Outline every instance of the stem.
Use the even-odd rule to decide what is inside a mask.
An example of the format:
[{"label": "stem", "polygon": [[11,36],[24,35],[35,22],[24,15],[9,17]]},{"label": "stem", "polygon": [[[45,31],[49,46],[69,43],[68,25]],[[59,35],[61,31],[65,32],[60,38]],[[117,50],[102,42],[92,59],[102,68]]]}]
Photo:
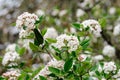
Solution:
[{"label": "stem", "polygon": [[48,54],[52,60],[54,60],[52,56],[47,49],[45,49]]}]

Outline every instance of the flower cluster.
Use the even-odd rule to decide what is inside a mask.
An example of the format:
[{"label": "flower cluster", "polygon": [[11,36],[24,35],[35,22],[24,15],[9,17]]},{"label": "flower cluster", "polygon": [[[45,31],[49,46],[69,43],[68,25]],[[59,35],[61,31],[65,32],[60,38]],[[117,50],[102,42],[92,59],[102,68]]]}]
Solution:
[{"label": "flower cluster", "polygon": [[114,72],[118,69],[117,68],[114,62],[105,62],[103,67],[104,73],[109,74],[111,72],[116,73]]},{"label": "flower cluster", "polygon": [[5,53],[4,57],[2,61],[2,63],[4,66],[8,66],[17,65],[17,61],[21,60],[20,59],[20,58],[19,54],[15,51],[16,44],[10,44],[12,45],[8,45],[8,47],[6,49],[6,55]]},{"label": "flower cluster", "polygon": [[40,19],[38,17],[37,15],[26,12],[25,12],[19,16],[18,17],[16,23],[16,27],[17,25],[18,29],[20,29],[19,37],[22,38],[23,38],[29,35],[30,31],[35,28],[35,22]]},{"label": "flower cluster", "polygon": [[116,36],[120,35],[120,24],[117,24],[114,28],[113,35]]},{"label": "flower cluster", "polygon": [[52,27],[51,28],[47,28],[47,31],[44,36],[44,39],[48,38],[52,38],[55,39],[58,35],[57,31]]},{"label": "flower cluster", "polygon": [[101,28],[101,27],[98,21],[91,19],[87,20],[86,20],[82,22],[82,24],[85,28],[88,27],[90,28],[90,32],[96,37],[100,37],[101,36],[100,32],[102,31]]},{"label": "flower cluster", "polygon": [[76,36],[69,35],[71,36],[64,34],[61,35],[56,38],[57,40],[57,42],[52,44],[52,46],[53,46],[61,50],[63,48],[61,47],[66,47],[67,46],[68,48],[68,52],[71,52],[77,50],[79,45],[79,42]]},{"label": "flower cluster", "polygon": [[35,79],[39,79],[39,77],[40,75],[48,78],[48,80],[51,79],[47,76],[51,73],[48,68],[51,66],[52,67],[53,67],[57,68],[62,69],[64,65],[64,61],[51,60],[39,73],[32,79],[34,80]]},{"label": "flower cluster", "polygon": [[20,70],[18,69],[11,69],[1,75],[6,78],[8,79],[6,80],[18,80],[18,78],[21,74],[20,75]]},{"label": "flower cluster", "polygon": [[103,49],[103,55],[110,57],[114,57],[115,55],[115,48],[109,45],[106,45]]}]

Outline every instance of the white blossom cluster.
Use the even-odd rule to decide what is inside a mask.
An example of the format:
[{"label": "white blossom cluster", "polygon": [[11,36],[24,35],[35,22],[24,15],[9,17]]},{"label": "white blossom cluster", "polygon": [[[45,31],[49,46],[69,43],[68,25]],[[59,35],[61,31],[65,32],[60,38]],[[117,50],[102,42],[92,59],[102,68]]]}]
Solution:
[{"label": "white blossom cluster", "polygon": [[17,65],[17,61],[21,60],[20,59],[20,58],[19,54],[15,51],[16,44],[10,44],[12,45],[8,45],[7,49],[6,47],[6,52],[3,58],[2,63],[4,66],[9,65],[7,66]]},{"label": "white blossom cluster", "polygon": [[120,69],[119,69],[116,75],[113,76],[113,78],[120,79]]},{"label": "white blossom cluster", "polygon": [[103,67],[104,73],[109,74],[110,72],[114,72],[113,73],[117,70],[117,68],[114,62],[105,62]]},{"label": "white blossom cluster", "polygon": [[93,60],[96,62],[100,61],[104,59],[103,55],[97,55],[93,57]]},{"label": "white blossom cluster", "polygon": [[69,28],[71,29],[65,29],[64,32],[66,33],[70,32],[71,33],[76,33],[76,29],[72,27]]},{"label": "white blossom cluster", "polygon": [[29,35],[31,31],[31,30],[35,28],[35,24],[36,20],[40,20],[39,19],[37,15],[26,12],[25,12],[19,16],[18,17],[16,23],[16,28],[17,26],[19,30],[20,29],[19,37],[22,38],[23,38]]},{"label": "white blossom cluster", "polygon": [[7,78],[7,80],[17,80],[18,78],[21,74],[20,75],[20,70],[18,69],[11,69],[1,75],[5,78]]},{"label": "white blossom cluster", "polygon": [[115,48],[109,45],[106,45],[103,49],[102,54],[103,52],[103,55],[110,57],[114,57],[115,55]]},{"label": "white blossom cluster", "polygon": [[79,42],[76,36],[69,35],[71,36],[64,34],[61,35],[56,38],[57,40],[57,42],[52,44],[52,46],[53,46],[61,50],[63,46],[64,48],[66,45],[69,49],[68,52],[71,52],[77,50],[79,45]]},{"label": "white blossom cluster", "polygon": [[81,9],[77,9],[76,13],[76,17],[79,18],[85,14],[85,13],[86,12]]},{"label": "white blossom cluster", "polygon": [[114,15],[116,12],[116,8],[115,7],[111,7],[109,10],[109,14]]},{"label": "white blossom cluster", "polygon": [[88,56],[84,54],[80,54],[78,58],[78,60],[82,62],[86,60]]},{"label": "white blossom cluster", "polygon": [[40,55],[40,56],[44,63],[46,63],[50,61],[51,59],[51,58],[47,53],[43,53],[41,54]]},{"label": "white blossom cluster", "polygon": [[96,37],[100,37],[101,36],[100,32],[102,31],[101,28],[101,27],[98,21],[91,19],[87,20],[86,20],[82,22],[82,24],[85,28],[88,27],[90,28],[90,32]]},{"label": "white blossom cluster", "polygon": [[48,38],[52,38],[55,39],[58,35],[58,34],[55,28],[51,27],[46,29],[48,30],[47,31],[44,36],[44,39]]},{"label": "white blossom cluster", "polygon": [[78,4],[79,6],[85,9],[90,8],[94,6],[94,1],[92,0],[83,0],[83,2]]},{"label": "white blossom cluster", "polygon": [[[64,65],[64,61],[51,60],[39,73],[32,79],[34,80],[35,79],[39,79],[39,75],[46,77],[51,73],[48,68],[48,67],[52,66],[50,67],[54,67],[57,68],[62,69]],[[49,80],[49,79],[48,78],[48,80]]]},{"label": "white blossom cluster", "polygon": [[15,8],[16,8],[20,7],[22,2],[24,1],[22,0],[0,0],[0,16],[4,16],[8,14],[10,12],[8,11],[15,10]]},{"label": "white blossom cluster", "polygon": [[115,36],[116,36],[120,35],[120,24],[118,24],[114,27],[113,34]]}]

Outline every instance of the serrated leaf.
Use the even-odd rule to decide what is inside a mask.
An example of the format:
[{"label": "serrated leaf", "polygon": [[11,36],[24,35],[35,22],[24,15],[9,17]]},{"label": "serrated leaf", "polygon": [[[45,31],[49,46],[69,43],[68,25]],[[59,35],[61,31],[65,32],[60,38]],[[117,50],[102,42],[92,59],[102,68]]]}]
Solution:
[{"label": "serrated leaf", "polygon": [[34,42],[36,43],[34,44],[38,46],[43,43],[44,40],[42,35],[41,34],[38,30],[38,29],[35,28],[34,30],[35,38]]},{"label": "serrated leaf", "polygon": [[49,67],[49,71],[56,75],[60,75],[61,71],[58,69],[53,67]]},{"label": "serrated leaf", "polygon": [[64,65],[64,71],[66,72],[70,70],[73,64],[73,59],[71,58],[72,59],[67,60]]}]

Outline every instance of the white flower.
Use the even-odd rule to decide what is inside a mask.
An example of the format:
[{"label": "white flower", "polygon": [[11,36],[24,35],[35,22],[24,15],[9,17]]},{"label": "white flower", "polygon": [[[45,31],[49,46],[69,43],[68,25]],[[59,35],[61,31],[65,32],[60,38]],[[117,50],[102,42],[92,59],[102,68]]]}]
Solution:
[{"label": "white flower", "polygon": [[36,13],[38,16],[44,16],[45,14],[46,13],[42,10],[37,10]]},{"label": "white flower", "polygon": [[88,27],[90,28],[91,34],[92,32],[95,37],[100,37],[101,36],[100,32],[102,31],[101,28],[101,27],[98,21],[91,19],[87,20],[86,20],[82,22],[82,23],[85,28]]},{"label": "white flower", "polygon": [[51,60],[39,73],[32,79],[34,80],[35,78],[39,79],[39,75],[46,77],[51,73],[48,68],[48,67],[52,66],[50,67],[61,68],[59,69],[63,68],[64,64],[64,61]]},{"label": "white flower", "polygon": [[63,46],[64,47],[66,46],[69,47],[68,53],[69,52],[71,52],[77,50],[79,45],[79,42],[76,36],[71,36],[73,35],[69,36],[65,34],[63,34],[57,37],[57,42],[52,44],[52,46],[53,46],[61,50]]},{"label": "white flower", "polygon": [[77,9],[76,14],[77,19],[78,18],[84,15],[86,13],[81,9]]},{"label": "white flower", "polygon": [[40,56],[44,63],[46,63],[50,61],[51,60],[50,56],[46,53],[42,53],[41,55],[40,53]]},{"label": "white flower", "polygon": [[83,54],[80,54],[79,58],[78,56],[78,60],[82,62],[86,60],[87,59],[87,55]]},{"label": "white flower", "polygon": [[31,30],[29,29],[33,29],[35,25],[34,25],[37,19],[38,21],[39,19],[37,15],[26,12],[25,12],[19,16],[18,17],[16,22],[16,26],[21,29],[22,28],[23,30],[23,26],[26,26],[26,29]]},{"label": "white flower", "polygon": [[92,77],[91,76],[92,80],[100,80],[96,77]]},{"label": "white flower", "polygon": [[76,29],[72,27],[71,26],[69,31],[69,29],[65,29],[64,32],[66,33],[70,32],[71,33],[76,33]]},{"label": "white flower", "polygon": [[61,10],[59,13],[60,18],[61,17],[67,14],[67,10]]},{"label": "white flower", "polygon": [[109,14],[113,15],[114,13],[115,15],[116,9],[115,7],[111,7],[109,10]]},{"label": "white flower", "polygon": [[99,61],[104,59],[103,55],[97,55],[93,57],[94,62],[95,61]]},{"label": "white flower", "polygon": [[120,24],[118,24],[114,27],[113,34],[115,36],[116,36],[120,35]]},{"label": "white flower", "polygon": [[16,44],[9,44],[6,48],[6,52],[10,52],[8,51],[14,52],[16,47]]},{"label": "white flower", "polygon": [[21,29],[20,33],[19,34],[19,38],[24,38],[30,35],[31,32],[28,30]]},{"label": "white flower", "polygon": [[120,78],[120,69],[119,69],[116,75],[113,76],[113,78]]},{"label": "white flower", "polygon": [[21,74],[20,75],[20,70],[18,69],[13,69],[9,70],[1,75],[5,78],[7,78],[7,80],[17,80],[18,78]]},{"label": "white flower", "polygon": [[103,68],[104,73],[109,74],[111,72],[115,72],[117,70],[116,66],[114,62],[105,62]]},{"label": "white flower", "polygon": [[32,29],[36,28],[35,27],[35,24],[36,20],[40,20],[39,19],[37,15],[26,12],[25,12],[19,16],[18,17],[16,22],[16,26],[19,30],[20,28],[20,38],[23,37],[28,36],[27,33],[30,33]]},{"label": "white flower", "polygon": [[44,39],[49,38],[51,38],[55,39],[58,35],[57,30],[56,32],[55,28],[51,27],[52,28],[47,28],[47,31],[44,36]]},{"label": "white flower", "polygon": [[103,49],[102,54],[103,52],[103,55],[110,57],[114,57],[115,55],[115,48],[109,45],[106,45]]},{"label": "white flower", "polygon": [[83,2],[78,4],[79,6],[85,9],[93,7],[94,3],[94,1],[92,0],[84,0]]},{"label": "white flower", "polygon": [[58,9],[54,9],[51,14],[53,16],[57,16],[59,14],[59,10]]},{"label": "white flower", "polygon": [[4,56],[2,62],[3,65],[5,66],[11,63],[14,64],[12,63],[16,63],[19,59],[20,61],[20,57],[18,53],[14,52],[7,52]]},{"label": "white flower", "polygon": [[107,80],[104,78],[100,79],[103,80]]}]

